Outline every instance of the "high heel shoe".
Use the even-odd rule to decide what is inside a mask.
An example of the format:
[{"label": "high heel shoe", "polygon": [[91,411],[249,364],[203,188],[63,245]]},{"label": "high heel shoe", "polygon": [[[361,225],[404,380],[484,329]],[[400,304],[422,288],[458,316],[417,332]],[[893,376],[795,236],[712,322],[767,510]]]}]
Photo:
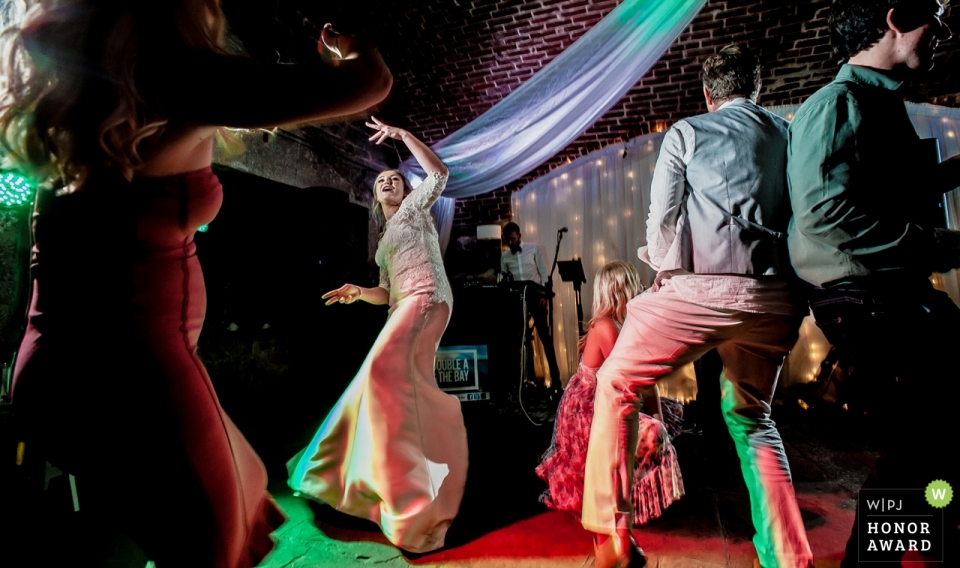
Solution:
[{"label": "high heel shoe", "polygon": [[628,536],[625,542],[620,536],[613,534],[603,544],[598,546],[595,538],[594,543],[595,568],[643,568],[646,564],[646,558],[642,549],[637,545],[632,536]]}]

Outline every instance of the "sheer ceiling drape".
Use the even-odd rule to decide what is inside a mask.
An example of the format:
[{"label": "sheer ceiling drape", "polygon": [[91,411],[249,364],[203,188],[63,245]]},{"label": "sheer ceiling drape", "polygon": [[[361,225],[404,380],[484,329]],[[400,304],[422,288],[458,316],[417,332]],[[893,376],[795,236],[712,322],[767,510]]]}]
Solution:
[{"label": "sheer ceiling drape", "polygon": [[[489,192],[511,183],[550,159],[589,128],[634,86],[671,45],[704,5],[707,0],[625,0],[541,70],[478,118],[431,147],[451,171],[445,191],[433,210],[439,222],[441,247],[446,249],[453,215],[445,216],[444,211],[453,211],[453,198],[464,198]],[[415,187],[425,175],[415,159],[407,159],[399,167]]]}]

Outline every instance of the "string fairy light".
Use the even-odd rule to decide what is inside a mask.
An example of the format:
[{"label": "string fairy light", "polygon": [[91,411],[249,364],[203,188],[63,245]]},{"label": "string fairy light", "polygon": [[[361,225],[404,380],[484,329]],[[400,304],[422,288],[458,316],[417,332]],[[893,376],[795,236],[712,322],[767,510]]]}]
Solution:
[{"label": "string fairy light", "polygon": [[22,176],[12,173],[0,174],[0,206],[8,207],[10,208],[32,204],[34,188],[30,182]]}]

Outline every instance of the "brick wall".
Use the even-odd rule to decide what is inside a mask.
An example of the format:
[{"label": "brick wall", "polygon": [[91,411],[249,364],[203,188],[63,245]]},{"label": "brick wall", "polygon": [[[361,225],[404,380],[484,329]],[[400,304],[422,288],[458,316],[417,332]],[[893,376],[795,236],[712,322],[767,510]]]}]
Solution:
[{"label": "brick wall", "polygon": [[[701,61],[722,46],[732,42],[744,43],[756,51],[764,66],[762,104],[798,104],[835,75],[838,64],[831,50],[826,22],[829,0],[795,1],[768,0],[748,1],[710,1],[662,58],[632,90],[584,134],[547,163],[512,184],[484,196],[458,201],[455,223],[458,234],[468,234],[476,224],[502,221],[510,218],[509,196],[513,191],[565,161],[613,143],[665,128],[682,117],[705,112],[699,77]],[[410,23],[419,21],[422,31],[415,36],[422,61],[438,60],[436,68],[397,74],[398,88],[415,96],[398,95],[396,104],[427,139],[432,141],[446,136],[481,114],[563,50],[616,6],[615,2],[591,2],[584,0],[548,1],[537,2],[472,2],[441,10],[424,6],[405,14]],[[926,88],[912,89],[910,99],[957,106],[960,87],[956,41],[944,46],[949,57],[940,61]],[[948,12],[948,22],[960,29],[960,8]]]},{"label": "brick wall", "polygon": [[[240,34],[248,48],[263,55],[292,62],[314,52],[318,28],[328,20],[343,32],[359,34],[377,43],[394,74],[395,88],[389,99],[377,112],[386,120],[414,131],[430,144],[459,129],[508,95],[616,7],[616,0],[445,0],[428,3],[417,0],[359,0],[331,5],[298,0],[274,0],[261,5],[262,14],[249,17],[254,33]],[[553,158],[516,182],[491,193],[458,202],[455,224],[459,233],[468,234],[476,224],[510,219],[509,194],[561,163],[604,146],[665,128],[680,118],[705,111],[698,72],[703,58],[733,41],[746,44],[758,54],[764,66],[762,104],[797,104],[833,77],[838,66],[830,48],[826,20],[830,0],[711,0],[659,61],[618,103],[584,134]],[[912,87],[908,99],[960,107],[960,42],[953,40],[940,48],[944,54],[925,86]],[[323,142],[323,137],[338,136],[338,131],[317,132],[317,151],[342,155],[346,169],[353,153],[363,153],[363,143]],[[949,9],[946,20],[960,32],[960,7]],[[230,17],[231,0],[224,0]]]}]

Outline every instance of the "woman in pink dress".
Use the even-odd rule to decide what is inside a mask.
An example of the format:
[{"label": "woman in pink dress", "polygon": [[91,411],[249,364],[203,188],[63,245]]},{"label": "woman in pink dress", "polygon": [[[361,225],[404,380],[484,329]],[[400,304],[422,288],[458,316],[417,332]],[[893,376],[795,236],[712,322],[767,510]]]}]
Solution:
[{"label": "woman in pink dress", "polygon": [[[627,302],[643,291],[638,272],[631,264],[616,260],[604,266],[597,274],[594,284],[593,315],[579,344],[580,362],[578,369],[565,388],[557,413],[553,441],[535,472],[549,485],[540,499],[550,508],[568,512],[579,519],[582,507],[586,455],[592,420],[597,371],[614,346],[625,316]],[[665,508],[685,494],[675,451],[671,443],[671,428],[673,436],[678,435],[682,406],[671,399],[661,399],[655,386],[644,393],[633,492],[634,524],[640,525],[660,516]]]},{"label": "woman in pink dress", "polygon": [[[384,99],[393,81],[376,49],[324,27],[318,49],[335,49],[339,62],[283,65],[227,55],[221,45],[225,23],[219,0],[65,0],[33,3],[21,25],[5,30],[0,98],[0,137],[6,154],[43,187],[37,197],[32,273],[33,289],[28,325],[16,362],[13,387],[14,410],[24,426],[26,460],[47,461],[76,476],[82,512],[93,536],[111,529],[126,533],[158,567],[248,568],[257,564],[274,547],[269,535],[284,519],[266,490],[267,474],[255,452],[224,412],[196,350],[205,312],[205,288],[194,241],[195,230],[214,219],[224,195],[211,167],[214,141],[221,127],[269,127],[361,112]],[[71,564],[86,565],[84,551],[70,550]],[[42,532],[31,527],[24,541]]]},{"label": "woman in pink dress", "polygon": [[362,301],[377,305],[390,304],[388,319],[357,374],[324,421],[310,445],[288,464],[291,473],[288,483],[299,495],[324,502],[344,513],[376,522],[390,542],[408,552],[423,553],[443,547],[447,530],[457,513],[464,491],[467,467],[466,432],[458,398],[440,391],[434,375],[435,354],[451,313],[452,293],[444,271],[436,228],[429,208],[441,194],[447,179],[447,168],[432,151],[410,133],[375,120],[367,125],[377,130],[371,139],[381,142],[387,138],[402,140],[428,175],[412,192],[405,178],[397,170],[386,170],[376,178],[374,215],[383,228],[375,257],[380,270],[380,286],[363,288],[350,283],[323,295],[328,304]]}]

